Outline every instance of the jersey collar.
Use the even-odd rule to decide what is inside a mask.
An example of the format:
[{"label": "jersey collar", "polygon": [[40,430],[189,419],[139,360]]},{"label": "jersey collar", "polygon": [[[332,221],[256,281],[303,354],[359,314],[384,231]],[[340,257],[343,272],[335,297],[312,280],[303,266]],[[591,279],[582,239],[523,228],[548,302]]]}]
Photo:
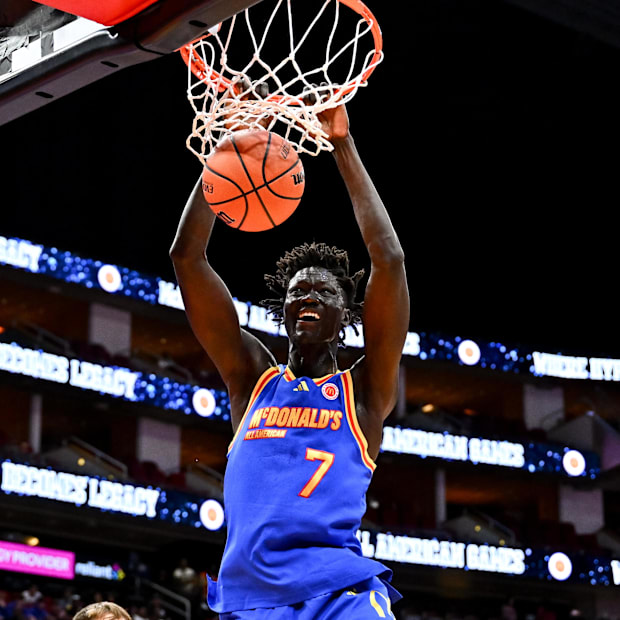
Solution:
[{"label": "jersey collar", "polygon": [[[326,382],[341,371],[337,371],[336,373],[332,373],[318,378],[312,378],[312,381],[317,385],[321,385]],[[297,378],[288,366],[286,366],[283,371],[283,375],[286,381],[289,382],[296,380]]]}]

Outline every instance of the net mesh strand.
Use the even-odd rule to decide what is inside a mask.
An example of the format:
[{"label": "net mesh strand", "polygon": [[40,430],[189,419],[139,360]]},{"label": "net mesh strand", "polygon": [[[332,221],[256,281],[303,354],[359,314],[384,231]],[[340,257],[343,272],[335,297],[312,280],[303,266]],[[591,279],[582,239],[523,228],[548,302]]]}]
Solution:
[{"label": "net mesh strand", "polygon": [[[288,140],[297,151],[314,155],[333,148],[317,117],[321,111],[348,102],[365,83],[365,75],[383,59],[382,53],[376,55],[370,24],[356,12],[343,7],[337,0],[311,1],[278,0],[269,14],[256,16],[258,6],[263,8],[267,0],[232,17],[217,32],[196,42],[189,47],[191,58],[200,70],[196,76],[189,63],[187,95],[195,114],[187,146],[202,162],[218,142],[234,131],[245,129],[266,129],[277,132]],[[233,65],[240,51],[249,59],[236,70]],[[307,16],[308,8],[313,8],[315,14]],[[271,60],[275,50],[280,59]],[[264,87],[269,94],[261,97]]]}]

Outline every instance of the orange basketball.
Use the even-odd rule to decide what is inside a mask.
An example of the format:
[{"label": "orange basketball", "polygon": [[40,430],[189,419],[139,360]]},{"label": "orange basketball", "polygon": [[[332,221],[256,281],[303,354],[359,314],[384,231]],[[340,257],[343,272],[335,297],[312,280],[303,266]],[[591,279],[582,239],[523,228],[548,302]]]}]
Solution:
[{"label": "orange basketball", "polygon": [[202,179],[202,187],[205,198],[210,207],[219,218],[231,227],[246,231],[258,232],[273,228],[285,221],[296,209],[303,194],[305,183],[303,165],[292,145],[279,135],[265,130],[251,130],[236,132],[222,140],[206,159]]}]

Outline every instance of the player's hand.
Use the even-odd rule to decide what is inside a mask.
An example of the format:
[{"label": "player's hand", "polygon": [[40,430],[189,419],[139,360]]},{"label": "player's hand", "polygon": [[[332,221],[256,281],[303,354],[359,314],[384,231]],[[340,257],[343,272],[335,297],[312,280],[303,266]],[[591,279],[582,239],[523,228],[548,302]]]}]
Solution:
[{"label": "player's hand", "polygon": [[[246,101],[253,101],[261,99],[266,99],[269,95],[269,90],[266,83],[261,83],[253,86],[245,76],[234,80],[228,90],[224,92],[220,99],[224,109],[230,107],[231,112],[223,115],[226,120],[225,127],[233,131],[251,129],[252,125],[244,122],[235,104],[235,100]],[[257,124],[261,126],[267,130],[274,119],[274,116],[264,116],[257,119]]]},{"label": "player's hand", "polygon": [[[349,133],[349,120],[345,105],[343,104],[323,110],[317,116],[321,124],[321,128],[327,135],[329,140],[333,143],[343,139],[347,137]],[[323,87],[323,100],[327,99],[330,94],[327,83],[323,83],[320,88],[313,84],[313,89],[308,91],[303,98],[308,105],[314,105],[317,100],[317,94]]]},{"label": "player's hand", "polygon": [[329,140],[333,143],[345,139],[349,134],[349,123],[348,114],[345,105],[343,104],[333,108],[327,109],[318,115],[323,130],[328,136]]},{"label": "player's hand", "polygon": [[269,91],[267,84],[263,82],[254,85],[249,81],[247,77],[243,76],[232,81],[231,88],[238,96],[239,94],[241,100],[245,101],[249,100],[264,99],[268,97]]}]

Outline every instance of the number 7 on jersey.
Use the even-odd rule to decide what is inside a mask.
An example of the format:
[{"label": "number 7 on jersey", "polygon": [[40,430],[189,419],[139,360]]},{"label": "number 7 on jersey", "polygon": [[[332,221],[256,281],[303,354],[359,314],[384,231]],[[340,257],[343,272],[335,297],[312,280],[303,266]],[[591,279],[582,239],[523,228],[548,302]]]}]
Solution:
[{"label": "number 7 on jersey", "polygon": [[322,461],[313,475],[303,488],[299,494],[300,497],[308,498],[316,488],[332,465],[333,464],[335,455],[332,453],[311,448],[307,448],[306,452],[305,459],[311,461]]}]

